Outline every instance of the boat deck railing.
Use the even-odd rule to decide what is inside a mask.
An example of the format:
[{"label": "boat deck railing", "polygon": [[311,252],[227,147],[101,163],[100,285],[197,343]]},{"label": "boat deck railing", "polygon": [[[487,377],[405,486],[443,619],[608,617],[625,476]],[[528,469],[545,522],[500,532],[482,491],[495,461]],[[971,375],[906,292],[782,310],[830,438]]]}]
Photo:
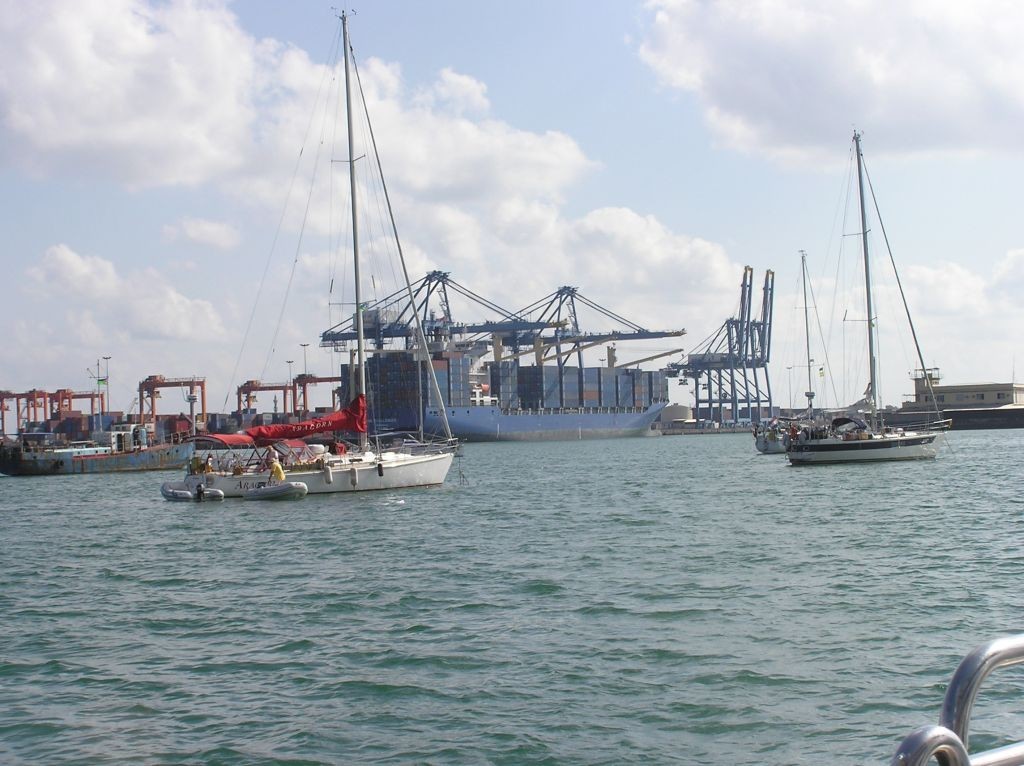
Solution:
[{"label": "boat deck railing", "polygon": [[952,419],[934,419],[930,420],[911,423],[903,423],[896,425],[886,424],[885,428],[900,428],[906,431],[924,432],[935,431],[947,431],[952,429]]},{"label": "boat deck railing", "polygon": [[925,766],[934,758],[940,766],[1024,766],[1024,741],[996,748],[970,756],[968,752],[969,723],[974,703],[983,681],[996,669],[1024,663],[1024,634],[994,640],[976,649],[964,658],[955,672],[946,693],[938,725],[922,726],[904,739],[890,762],[891,766]]}]

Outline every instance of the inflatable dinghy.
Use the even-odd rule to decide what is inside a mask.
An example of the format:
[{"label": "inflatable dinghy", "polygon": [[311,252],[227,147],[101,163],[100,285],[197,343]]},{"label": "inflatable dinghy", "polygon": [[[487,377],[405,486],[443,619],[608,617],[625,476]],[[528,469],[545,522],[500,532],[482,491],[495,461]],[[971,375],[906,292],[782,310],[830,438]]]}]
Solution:
[{"label": "inflatable dinghy", "polygon": [[308,493],[308,486],[302,482],[284,482],[277,484],[268,484],[244,491],[242,497],[246,500],[287,500],[300,499]]},{"label": "inflatable dinghy", "polygon": [[225,496],[224,492],[218,489],[206,488],[201,484],[193,490],[189,489],[184,482],[165,482],[161,487],[161,493],[165,499],[173,501],[204,501],[223,500]]}]

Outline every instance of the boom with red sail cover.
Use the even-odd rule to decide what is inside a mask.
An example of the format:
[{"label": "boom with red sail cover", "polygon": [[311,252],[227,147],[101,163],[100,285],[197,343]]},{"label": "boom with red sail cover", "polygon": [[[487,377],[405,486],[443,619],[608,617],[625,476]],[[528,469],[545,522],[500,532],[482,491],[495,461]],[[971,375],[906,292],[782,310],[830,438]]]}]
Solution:
[{"label": "boom with red sail cover", "polygon": [[293,424],[283,424],[263,426],[248,429],[244,432],[261,445],[285,439],[302,438],[313,434],[334,431],[352,431],[362,433],[367,432],[367,418],[365,398],[361,393],[344,409],[321,418],[317,418]]}]

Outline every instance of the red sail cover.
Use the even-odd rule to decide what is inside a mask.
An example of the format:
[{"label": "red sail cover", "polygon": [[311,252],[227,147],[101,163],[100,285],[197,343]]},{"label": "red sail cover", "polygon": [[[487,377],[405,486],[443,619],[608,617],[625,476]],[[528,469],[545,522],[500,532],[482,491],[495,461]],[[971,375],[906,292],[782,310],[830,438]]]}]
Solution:
[{"label": "red sail cover", "polygon": [[361,394],[344,409],[321,418],[317,418],[293,424],[283,424],[257,427],[248,429],[244,432],[260,444],[265,444],[285,439],[300,438],[317,433],[333,431],[354,431],[362,433],[367,432],[367,422],[365,397]]}]

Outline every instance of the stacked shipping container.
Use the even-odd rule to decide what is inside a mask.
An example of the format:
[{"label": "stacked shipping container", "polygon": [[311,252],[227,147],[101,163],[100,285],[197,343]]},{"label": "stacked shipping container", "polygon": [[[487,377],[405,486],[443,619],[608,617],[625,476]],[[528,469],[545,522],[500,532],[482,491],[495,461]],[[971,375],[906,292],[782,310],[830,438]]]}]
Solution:
[{"label": "stacked shipping container", "polygon": [[500,407],[507,409],[519,409],[521,405],[518,388],[518,375],[519,367],[518,362],[514,361],[503,361],[496,365],[490,365],[490,375],[491,395],[497,398]]}]

